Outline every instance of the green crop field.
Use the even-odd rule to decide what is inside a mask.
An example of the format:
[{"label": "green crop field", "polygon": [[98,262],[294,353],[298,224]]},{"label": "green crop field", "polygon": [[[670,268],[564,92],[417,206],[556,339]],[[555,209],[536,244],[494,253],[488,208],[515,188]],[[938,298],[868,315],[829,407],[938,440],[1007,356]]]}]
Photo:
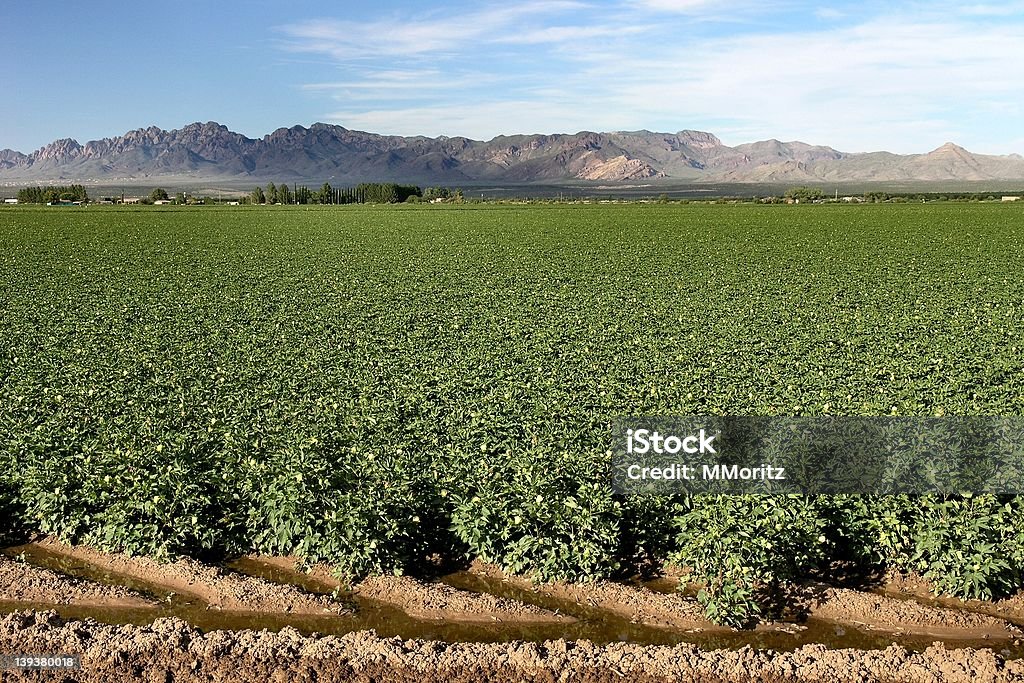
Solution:
[{"label": "green crop field", "polygon": [[768,613],[783,586],[837,567],[916,569],[953,595],[993,598],[1020,589],[1024,570],[1024,504],[1004,498],[724,497],[630,499],[613,494],[607,475],[612,421],[621,415],[1020,415],[1024,410],[1024,212],[1017,206],[959,204],[890,206],[558,206],[194,208],[125,210],[96,208],[0,209],[0,511],[8,528],[41,531],[106,549],[154,555],[214,556],[255,550],[328,561],[348,575],[415,570],[427,556],[477,557],[544,579],[622,576],[669,561],[691,568],[710,616],[725,623],[746,623]]}]

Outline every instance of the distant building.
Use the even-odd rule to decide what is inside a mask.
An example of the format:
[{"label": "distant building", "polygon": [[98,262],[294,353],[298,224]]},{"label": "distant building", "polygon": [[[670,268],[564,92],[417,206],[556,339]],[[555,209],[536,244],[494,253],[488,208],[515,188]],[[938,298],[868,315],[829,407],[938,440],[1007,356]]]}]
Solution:
[{"label": "distant building", "polygon": [[163,205],[172,204],[173,200],[166,199],[168,200],[166,200],[163,199],[159,200],[153,201],[154,205]]},{"label": "distant building", "polygon": [[18,204],[18,199],[16,198],[5,198],[4,200],[4,204]]},{"label": "distant building", "polygon": [[1019,196],[1002,196],[1001,200],[1004,202],[1014,202],[1019,200],[1022,198]]},{"label": "distant building", "polygon": [[125,197],[122,201],[123,204],[138,204],[142,201],[140,197]]}]

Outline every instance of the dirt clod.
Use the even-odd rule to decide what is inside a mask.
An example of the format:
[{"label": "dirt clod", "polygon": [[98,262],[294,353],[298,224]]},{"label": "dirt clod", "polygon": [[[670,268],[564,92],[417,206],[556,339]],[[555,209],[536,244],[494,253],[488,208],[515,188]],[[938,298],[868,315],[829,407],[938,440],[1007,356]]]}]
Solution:
[{"label": "dirt clod", "polygon": [[[586,641],[549,641],[542,643],[453,643],[378,637],[372,632],[357,632],[342,636],[302,636],[288,628],[278,633],[263,631],[216,631],[204,635],[178,619],[165,619],[146,627],[104,625],[93,622],[63,622],[54,612],[17,612],[0,618],[0,652],[82,654],[83,669],[63,675],[63,680],[102,683],[130,680],[216,681],[222,683],[260,683],[290,680],[321,680],[383,683],[476,681],[634,681],[638,683],[680,681],[834,681],[838,683],[857,681],[996,683],[1024,680],[1024,662],[1006,660],[989,650],[948,650],[938,644],[919,654],[894,646],[879,651],[833,650],[814,644],[789,653],[755,650],[702,650],[695,645],[647,646],[622,643],[598,646]],[[5,681],[40,680],[32,673],[5,672]]]}]

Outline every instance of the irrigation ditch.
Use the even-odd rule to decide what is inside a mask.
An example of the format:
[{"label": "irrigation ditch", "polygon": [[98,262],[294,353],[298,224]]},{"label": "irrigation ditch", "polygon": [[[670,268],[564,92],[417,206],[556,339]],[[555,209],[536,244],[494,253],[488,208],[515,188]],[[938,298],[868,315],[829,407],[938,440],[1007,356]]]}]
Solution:
[{"label": "irrigation ditch", "polygon": [[[4,549],[0,559],[0,653],[70,652],[83,654],[83,670],[62,673],[66,680],[113,680],[119,663],[152,680],[236,680],[257,671],[290,678],[328,675],[340,680],[460,680],[459,676],[508,680],[557,680],[567,671],[573,680],[733,680],[956,680],[1024,680],[1024,597],[984,604],[931,598],[921,580],[899,576],[872,591],[808,585],[809,613],[791,621],[763,624],[752,630],[729,629],[706,622],[692,597],[674,589],[679,579],[669,576],[645,583],[535,584],[479,562],[435,577],[377,576],[350,587],[341,584],[322,566],[299,570],[294,558],[246,556],[215,565],[187,559],[167,564],[42,539]],[[35,673],[6,671],[4,680],[30,679]]]}]

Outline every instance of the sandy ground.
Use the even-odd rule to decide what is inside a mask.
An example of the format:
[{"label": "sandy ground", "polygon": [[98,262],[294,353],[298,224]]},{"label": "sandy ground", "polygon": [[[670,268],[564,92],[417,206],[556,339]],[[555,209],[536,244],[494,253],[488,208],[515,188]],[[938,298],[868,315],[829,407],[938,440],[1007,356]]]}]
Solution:
[{"label": "sandy ground", "polygon": [[558,614],[545,609],[506,598],[460,590],[440,583],[427,583],[408,577],[381,576],[368,578],[355,585],[355,591],[358,595],[390,603],[398,607],[414,618],[427,619],[455,619],[463,621],[484,621],[555,622],[568,623],[576,620],[572,617]]},{"label": "sandy ground", "polygon": [[569,584],[561,582],[534,585],[529,579],[505,573],[496,566],[476,561],[471,568],[472,572],[506,581],[517,587],[586,606],[605,610],[626,618],[633,622],[652,626],[692,631],[723,629],[705,618],[702,607],[694,600],[686,598],[682,595],[661,593],[641,587],[604,581],[598,581],[591,584]]},{"label": "sandy ground", "polygon": [[[814,589],[809,611],[813,617],[848,625],[898,634],[928,635],[945,639],[1004,640],[1021,636],[1021,631],[997,616],[971,611],[948,609],[890,597],[845,589],[821,586]],[[681,595],[656,592],[644,588],[602,581],[591,584],[573,584],[555,583],[534,585],[527,579],[506,574],[500,568],[477,561],[471,568],[473,572],[507,581],[518,587],[530,589],[552,597],[571,600],[579,604],[606,610],[646,625],[692,631],[711,631],[723,628],[706,620],[700,605],[694,600]],[[794,626],[785,624],[760,624],[759,630],[784,630]]]},{"label": "sandy ground", "polygon": [[929,581],[923,577],[914,573],[904,574],[892,572],[886,576],[886,582],[882,589],[888,594],[909,596],[926,601],[936,601],[949,606],[969,609],[995,616],[1024,623],[1024,591],[1013,596],[992,602],[988,602],[977,600],[969,600],[965,601],[944,596],[936,597],[932,591],[932,587]]},{"label": "sandy ground", "polygon": [[841,623],[851,623],[874,629],[903,633],[922,634],[945,638],[988,639],[1005,639],[1021,635],[1012,625],[996,617],[975,612],[930,606],[910,600],[903,600],[892,597],[840,588],[820,587],[810,605],[811,616]]},{"label": "sandy ground", "polygon": [[9,602],[44,603],[58,605],[74,605],[104,607],[122,607],[141,608],[153,606],[153,602],[124,587],[112,587],[75,579],[43,568],[37,567],[0,555],[0,601]]},{"label": "sandy ground", "polygon": [[204,635],[178,619],[161,619],[146,627],[104,625],[90,622],[64,622],[53,612],[20,612],[0,617],[0,653],[40,654],[45,653],[82,654],[82,669],[58,675],[3,671],[3,681],[55,680],[112,683],[126,680],[191,682],[256,683],[323,680],[366,683],[520,681],[544,682],[567,681],[594,682],[743,681],[940,683],[998,683],[1024,680],[1024,661],[1007,661],[990,650],[947,650],[939,644],[917,654],[896,646],[877,651],[831,650],[815,645],[787,653],[752,650],[701,650],[697,645],[645,646],[620,643],[599,647],[587,641],[549,641],[542,643],[448,643],[394,638],[384,639],[365,631],[342,636],[303,636],[291,628],[275,633],[264,631],[215,631]]},{"label": "sandy ground", "polygon": [[[250,559],[287,572],[279,583],[186,559],[164,565],[151,559],[106,553],[49,539],[38,544],[49,552],[86,562],[112,574],[129,576],[166,591],[194,597],[213,608],[226,611],[318,615],[351,613],[327,592],[343,587],[324,566],[305,574],[298,573],[295,558],[255,556]],[[952,609],[920,601],[820,585],[807,588],[811,616],[836,623],[897,634],[926,635],[944,639],[1003,640],[1022,637],[1021,629],[1002,618],[1002,610],[1024,608],[1022,597],[999,603],[960,604],[967,609]],[[604,611],[643,625],[692,632],[725,630],[707,620],[699,603],[678,593],[664,593],[637,586],[603,581],[587,584],[552,583],[535,585],[527,578],[506,574],[496,566],[475,562],[471,572],[544,595],[571,612],[571,605]],[[576,619],[519,600],[406,577],[382,576],[365,579],[353,588],[357,596],[394,605],[415,619],[466,622],[570,623]],[[153,605],[125,588],[102,586],[4,558],[0,560],[0,601],[13,602],[139,607]],[[928,588],[920,579],[909,575],[896,585],[906,594],[917,594]],[[794,624],[762,624],[760,631],[802,627]],[[315,582],[313,592],[299,588],[303,579]]]},{"label": "sandy ground", "polygon": [[[384,575],[366,578],[351,588],[356,595],[386,603],[399,608],[412,617],[419,619],[475,622],[568,623],[576,620],[572,617],[563,615],[515,600],[492,595],[462,590],[438,582],[426,582],[407,576]],[[265,563],[290,572],[299,572],[297,559],[288,557],[250,556],[252,560]],[[333,577],[326,566],[316,566],[306,573],[321,584],[331,588],[345,588],[343,584]]]},{"label": "sandy ground", "polygon": [[258,578],[247,576],[189,559],[182,559],[172,563],[163,564],[148,558],[106,553],[83,546],[71,546],[52,539],[48,539],[38,544],[51,552],[84,561],[111,573],[128,576],[178,594],[193,596],[207,603],[211,608],[229,611],[304,614],[342,613],[345,608],[328,596],[309,594],[293,586],[283,586]]},{"label": "sandy ground", "polygon": [[[604,681],[834,681],[967,682],[1024,681],[1024,660],[1007,661],[993,650],[949,649],[939,643],[919,654],[894,645],[884,650],[830,650],[818,644],[783,653],[750,649],[708,651],[690,643],[668,646],[557,640],[540,643],[455,643],[379,637],[365,630],[340,636],[304,636],[290,627],[277,632],[244,630],[201,632],[180,619],[158,618],[150,626],[106,625],[90,621],[65,621],[54,612],[21,612],[0,616],[0,655],[83,654],[83,670],[59,674],[0,671],[0,681],[203,681],[207,682],[321,680],[365,682]],[[45,548],[177,592],[189,593],[221,609],[316,614],[341,608],[328,597],[187,560],[166,565],[47,541]],[[1020,632],[994,616],[839,588],[817,586],[811,612],[818,618],[896,633],[926,634],[941,638],[1004,639]],[[394,604],[420,619],[544,621],[560,615],[511,599],[403,577],[368,578],[355,588],[361,596]],[[615,583],[532,585],[527,579],[505,575],[497,568],[477,563],[473,570],[558,599],[624,616],[636,622],[695,631],[719,629],[705,621],[693,599]],[[152,604],[127,589],[96,585],[0,556],[0,600],[100,606],[147,606]],[[254,558],[295,572],[295,558]],[[339,584],[321,567],[316,586],[326,591]]]}]

